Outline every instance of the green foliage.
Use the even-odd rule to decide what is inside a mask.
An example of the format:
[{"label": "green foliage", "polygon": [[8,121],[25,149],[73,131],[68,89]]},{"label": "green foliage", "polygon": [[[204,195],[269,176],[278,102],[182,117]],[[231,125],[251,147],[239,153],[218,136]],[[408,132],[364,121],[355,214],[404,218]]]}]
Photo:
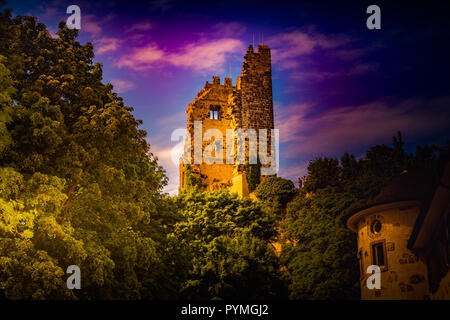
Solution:
[{"label": "green foliage", "polygon": [[311,161],[308,165],[307,169],[308,171],[308,175],[304,186],[308,192],[312,191],[329,186],[336,186],[339,181],[340,172],[339,167],[339,162],[337,159],[324,157],[325,158],[318,158],[314,161]]},{"label": "green foliage", "polygon": [[311,198],[302,194],[289,204],[286,217],[282,224],[282,229],[284,233],[282,257],[291,275],[290,295],[291,299],[359,299],[359,271],[356,256],[356,240],[351,231],[347,230],[341,221],[343,212],[355,199],[349,195],[336,192],[333,187],[319,189]]},{"label": "green foliage", "polygon": [[367,204],[376,195],[397,175],[404,170],[437,168],[438,152],[442,154],[449,151],[435,147],[418,148],[418,152],[414,155],[407,154],[404,149],[400,133],[393,140],[394,148],[382,145],[370,148],[362,159],[358,160],[352,155],[344,154],[340,162],[336,159],[320,158],[313,161],[308,165],[308,174],[305,185],[294,200],[288,205],[286,217],[281,226],[283,248],[281,258],[290,275],[290,297],[294,299],[359,299],[359,273],[356,255],[356,236],[346,229],[344,223],[346,215],[355,208]]},{"label": "green foliage", "polygon": [[[83,45],[76,41],[77,31],[68,29],[61,23],[57,38],[51,37],[43,24],[37,23],[34,17],[17,16],[13,18],[7,9],[0,14],[0,295],[7,298],[44,299],[61,298],[106,299],[148,298],[176,296],[180,283],[174,283],[178,272],[176,267],[178,244],[167,236],[178,218],[172,207],[173,203],[160,193],[166,182],[166,176],[149,151],[145,131],[137,129],[141,123],[131,115],[132,108],[124,105],[123,100],[114,93],[112,84],[102,84],[102,65],[93,63],[93,46],[89,43]],[[72,264],[80,265],[82,273],[83,291],[69,291],[65,284],[65,269]]]},{"label": "green foliage", "polygon": [[240,199],[237,195],[231,194],[226,191],[206,192],[201,193],[195,190],[189,190],[180,194],[177,199],[178,207],[184,219],[176,224],[175,235],[186,247],[186,252],[192,261],[192,265],[182,288],[182,297],[198,299],[258,299],[282,297],[285,292],[284,284],[282,280],[277,258],[269,246],[268,241],[273,239],[276,233],[274,228],[275,224],[275,218],[262,211],[260,205],[249,199]]},{"label": "green foliage", "polygon": [[193,188],[197,187],[199,188],[203,186],[202,182],[198,174],[199,173],[194,173],[193,169],[191,165],[186,165],[184,172],[184,174],[185,184],[186,188]]},{"label": "green foliage", "polygon": [[261,165],[258,159],[258,163],[254,164],[247,164],[245,169],[249,192],[251,192],[255,191],[255,190],[259,184],[261,179]]},{"label": "green foliage", "polygon": [[271,176],[266,178],[260,183],[256,189],[255,193],[259,200],[270,203],[272,206],[285,208],[286,204],[296,195],[295,187],[292,181],[278,177]]},{"label": "green foliage", "polygon": [[64,271],[55,256],[50,255],[46,249],[45,242],[51,241],[50,245],[76,263],[80,262],[83,255],[83,251],[78,240],[74,238],[72,229],[56,224],[53,216],[59,212],[59,204],[66,198],[61,191],[64,185],[63,181],[56,177],[49,177],[37,173],[27,180],[19,173],[11,168],[0,168],[0,289],[7,298],[16,299],[22,298],[43,299],[50,298],[55,299],[74,298],[73,293],[67,290],[63,279]]},{"label": "green foliage", "polygon": [[10,133],[7,128],[7,125],[12,121],[13,109],[13,105],[11,96],[16,92],[13,86],[13,82],[11,78],[11,74],[4,64],[6,60],[6,58],[0,55],[0,155],[2,155],[12,143],[12,138]]}]

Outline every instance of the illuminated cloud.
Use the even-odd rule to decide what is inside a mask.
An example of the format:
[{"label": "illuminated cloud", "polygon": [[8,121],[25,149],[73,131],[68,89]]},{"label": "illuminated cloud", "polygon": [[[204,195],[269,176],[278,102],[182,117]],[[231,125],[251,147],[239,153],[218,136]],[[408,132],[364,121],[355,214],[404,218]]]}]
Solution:
[{"label": "illuminated cloud", "polygon": [[152,43],[140,48],[134,49],[132,53],[120,57],[117,63],[117,67],[127,67],[136,70],[140,70],[152,68],[156,62],[161,62],[163,59],[165,54],[163,50],[159,49],[157,45],[153,43]]},{"label": "illuminated cloud", "polygon": [[244,50],[244,43],[238,39],[228,38],[224,38],[202,43],[191,43],[181,50],[181,52],[168,55],[167,59],[172,65],[190,68],[197,71],[223,71],[223,66],[225,63],[229,54],[240,53]]},{"label": "illuminated cloud", "polygon": [[82,12],[81,28],[80,30],[81,32],[85,32],[90,34],[91,36],[96,37],[100,35],[103,31],[103,29],[107,23],[111,21],[115,18],[115,14],[109,14],[101,18],[100,19],[97,15],[89,14],[83,14],[83,10]]},{"label": "illuminated cloud", "polygon": [[186,120],[186,112],[183,108],[183,110],[173,114],[166,117],[159,118],[156,120],[157,124],[161,126],[162,127],[166,127],[175,128],[181,125],[182,126],[184,127]]},{"label": "illuminated cloud", "polygon": [[114,91],[115,91],[118,93],[122,93],[129,90],[134,88],[134,84],[132,82],[124,80],[118,79],[112,79],[110,82],[112,83],[114,87]]},{"label": "illuminated cloud", "polygon": [[119,45],[122,41],[121,39],[110,37],[104,37],[106,38],[101,38],[97,40],[94,40],[95,49],[95,53],[100,55],[101,54],[112,51],[116,51],[118,49]]},{"label": "illuminated cloud", "polygon": [[174,164],[172,160],[173,146],[167,147],[168,143],[165,143],[165,146],[161,144],[157,145],[158,144],[151,144],[151,151],[158,160],[158,164],[164,168],[166,175],[169,179],[168,185],[164,188],[164,192],[168,193],[171,195],[177,194],[179,185],[179,167],[175,164]]},{"label": "illuminated cloud", "polygon": [[208,42],[192,43],[187,45],[176,53],[170,53],[158,47],[157,43],[152,43],[140,48],[136,48],[132,52],[121,57],[117,63],[117,67],[127,67],[136,70],[143,70],[152,68],[157,65],[166,64],[179,67],[189,68],[198,72],[214,72],[222,71],[227,60],[230,54],[238,53],[242,52],[244,46],[242,41],[230,38],[224,38],[213,40]]},{"label": "illuminated cloud", "polygon": [[80,31],[89,33],[94,36],[95,36],[99,35],[102,31],[101,24],[96,16],[87,14],[86,15],[82,15],[81,25],[81,29]]}]

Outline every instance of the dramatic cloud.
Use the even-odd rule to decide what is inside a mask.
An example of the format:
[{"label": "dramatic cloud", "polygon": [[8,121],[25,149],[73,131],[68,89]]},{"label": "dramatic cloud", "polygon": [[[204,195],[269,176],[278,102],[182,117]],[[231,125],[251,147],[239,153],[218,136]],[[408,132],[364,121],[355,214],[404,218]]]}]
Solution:
[{"label": "dramatic cloud", "polygon": [[376,71],[379,63],[367,61],[367,56],[375,50],[382,48],[381,43],[376,43],[368,47],[359,47],[357,40],[345,35],[339,34],[335,35],[331,34],[327,35],[311,30],[304,31],[300,30],[295,30],[290,32],[282,33],[269,37],[267,43],[271,46],[273,61],[278,71],[287,71],[290,77],[297,80],[319,81],[332,78],[341,77],[348,77],[359,76],[367,73]]},{"label": "dramatic cloud", "polygon": [[100,35],[103,31],[103,29],[107,23],[111,21],[115,18],[115,14],[109,14],[99,19],[100,18],[96,15],[90,14],[82,14],[81,27],[80,31],[83,32],[89,33],[91,36],[96,37]]},{"label": "dramatic cloud", "polygon": [[174,65],[191,68],[197,71],[222,71],[228,55],[234,53],[241,53],[244,49],[244,45],[242,41],[230,38],[224,38],[202,43],[195,43],[187,45],[180,53],[177,53],[168,55],[167,60]]},{"label": "dramatic cloud", "polygon": [[161,62],[164,58],[165,53],[163,50],[159,49],[157,45],[153,43],[151,43],[143,47],[136,49],[130,54],[122,56],[119,60],[117,64],[118,67],[127,67],[136,70],[143,70],[151,68],[154,66],[155,62]]},{"label": "dramatic cloud", "polygon": [[329,36],[315,32],[307,32],[296,30],[291,32],[278,34],[267,39],[267,43],[272,47],[272,55],[274,63],[280,63],[280,66],[286,68],[290,68],[297,58],[303,55],[312,54],[317,49],[334,49],[347,44],[351,41],[349,37],[342,35]]},{"label": "dramatic cloud", "polygon": [[199,72],[214,72],[223,71],[224,65],[230,54],[242,52],[244,46],[242,41],[230,38],[225,38],[213,40],[208,42],[192,43],[187,45],[178,52],[174,53],[170,53],[160,48],[154,42],[143,47],[134,49],[132,53],[122,56],[117,63],[117,67],[127,67],[136,70],[143,70],[152,68],[163,63],[179,67],[189,68]]},{"label": "dramatic cloud", "polygon": [[158,160],[158,164],[162,166],[166,173],[166,175],[169,179],[169,184],[165,187],[163,191],[171,195],[177,194],[179,186],[179,167],[175,165],[172,161],[172,147],[168,148],[164,148],[160,146],[156,145],[151,145],[151,152],[156,156]]},{"label": "dramatic cloud", "polygon": [[122,41],[120,39],[111,37],[104,37],[106,38],[102,38],[95,40],[94,39],[95,50],[96,54],[101,54],[112,51],[116,51],[118,49],[119,45]]},{"label": "dramatic cloud", "polygon": [[345,107],[319,114],[314,114],[314,106],[309,104],[297,105],[282,109],[277,115],[276,126],[280,131],[280,141],[287,144],[284,156],[291,158],[302,156],[311,156],[319,154],[332,154],[339,152],[358,150],[383,141],[389,143],[392,137],[397,131],[401,131],[407,139],[429,136],[447,130],[450,122],[450,112],[448,108],[450,96],[432,100],[418,99],[405,100],[397,103],[386,101],[377,101],[361,106]]},{"label": "dramatic cloud", "polygon": [[[173,162],[172,158],[173,158],[175,153],[182,154],[183,149],[179,146],[177,147],[176,143],[171,143],[169,139],[165,144],[162,140],[160,144],[151,144],[151,152],[156,156],[158,160],[158,164],[164,168],[167,178],[168,176],[169,181],[168,185],[164,189],[163,191],[172,195],[177,194],[179,186],[179,166]],[[168,147],[166,146],[171,145]]]},{"label": "dramatic cloud", "polygon": [[99,35],[102,31],[101,23],[100,22],[95,15],[91,15],[87,14],[82,16],[81,27],[80,31],[89,33],[94,36],[95,36]]},{"label": "dramatic cloud", "polygon": [[157,119],[156,123],[162,127],[165,127],[176,128],[180,126],[184,127],[187,117],[186,111],[185,111],[183,107],[182,111],[180,111],[169,116]]},{"label": "dramatic cloud", "polygon": [[[151,151],[158,159],[158,163],[163,166],[166,172],[166,175],[169,179],[169,184],[164,188],[164,192],[174,195],[178,192],[179,182],[179,165],[173,160],[179,160],[183,153],[184,145],[178,141],[171,141],[173,131],[174,132],[178,129],[186,129],[186,118],[187,116],[184,108],[180,108],[183,110],[167,116],[156,119],[156,125],[159,129],[156,135],[149,136],[148,140],[151,146]],[[179,137],[174,137],[175,139]]]},{"label": "dramatic cloud", "polygon": [[[74,4],[79,6],[81,10],[81,28],[79,32],[94,38],[90,40],[95,42],[96,38],[105,32],[106,26],[109,23],[113,21],[116,15],[112,13],[105,13],[105,5],[101,4],[101,12],[97,14],[98,6],[96,8],[95,3],[81,1]],[[40,21],[44,22],[51,31],[52,36],[54,37],[55,31],[54,29],[60,21],[66,22],[70,15],[66,11],[69,6],[74,3],[63,1],[56,0],[48,2],[41,2],[30,14],[36,15]]]}]

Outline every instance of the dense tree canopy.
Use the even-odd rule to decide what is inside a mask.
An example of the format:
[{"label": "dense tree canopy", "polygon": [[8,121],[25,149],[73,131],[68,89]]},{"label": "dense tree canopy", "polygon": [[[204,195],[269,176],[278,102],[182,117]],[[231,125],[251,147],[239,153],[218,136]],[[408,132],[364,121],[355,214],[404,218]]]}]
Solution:
[{"label": "dense tree canopy", "polygon": [[[0,220],[0,290],[6,298],[52,298],[56,297],[101,298],[127,298],[152,297],[150,288],[143,288],[141,281],[165,279],[169,285],[176,278],[161,253],[172,249],[166,234],[174,216],[161,192],[166,180],[164,173],[150,153],[144,131],[137,129],[141,122],[134,119],[131,108],[124,105],[123,100],[114,93],[112,84],[102,84],[102,66],[93,62],[93,46],[89,43],[82,45],[76,41],[77,30],[68,30],[62,23],[55,39],[51,37],[43,24],[37,23],[34,17],[12,16],[7,9],[0,16],[0,136],[0,201],[2,214]],[[78,264],[83,272],[83,290],[76,292],[66,290],[64,276],[67,265]],[[158,292],[158,296],[164,296],[165,292]],[[167,290],[178,290],[176,286]]]},{"label": "dense tree canopy", "polygon": [[181,193],[177,199],[178,210],[185,218],[176,225],[175,233],[181,243],[185,244],[188,255],[192,260],[193,264],[182,290],[186,297],[206,299],[243,299],[282,298],[286,293],[279,268],[278,259],[268,244],[268,240],[273,240],[275,236],[275,217],[262,211],[261,206],[257,203],[248,198],[240,199],[236,194],[232,195],[227,191],[205,192],[201,193],[195,188]]},{"label": "dense tree canopy", "polygon": [[275,201],[281,205],[284,206],[292,199],[295,194],[295,188],[293,182],[289,180],[274,176],[266,178],[260,183],[256,189],[255,193],[259,200],[266,201]]}]

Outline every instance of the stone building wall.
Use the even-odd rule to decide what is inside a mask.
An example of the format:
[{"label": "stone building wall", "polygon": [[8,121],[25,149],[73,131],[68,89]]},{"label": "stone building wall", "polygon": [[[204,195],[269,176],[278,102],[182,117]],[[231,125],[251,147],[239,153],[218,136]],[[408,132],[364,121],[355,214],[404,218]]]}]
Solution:
[{"label": "stone building wall", "polygon": [[[407,249],[407,243],[420,209],[419,202],[404,201],[376,206],[359,212],[360,218],[357,224],[358,246],[358,259],[360,260],[361,274],[360,282],[361,286],[361,295],[363,300],[382,299],[412,299],[421,300],[430,298],[426,263],[418,258],[411,250]],[[366,281],[370,274],[366,273],[367,267],[373,264],[372,243],[384,242],[386,257],[386,267],[381,269],[381,290],[367,288]],[[375,220],[380,221],[382,226],[379,233],[372,233],[371,226]]]},{"label": "stone building wall", "polygon": [[242,74],[240,76],[241,104],[242,113],[241,128],[246,129],[250,128],[257,129],[269,129],[274,128],[273,109],[272,84],[271,77],[271,61],[270,50],[268,46],[258,45],[258,52],[254,52],[253,47],[250,46],[245,56],[245,60],[243,64]]},{"label": "stone building wall", "polygon": [[450,272],[448,272],[446,276],[441,280],[438,290],[434,293],[432,295],[432,299],[435,300],[449,300],[450,298]]},{"label": "stone building wall", "polygon": [[[240,104],[241,112],[240,127],[244,129],[255,129],[258,136],[259,137],[259,129],[267,129],[267,153],[272,155],[272,141],[271,130],[274,126],[273,100],[271,74],[271,56],[269,47],[262,45],[258,45],[258,51],[254,52],[253,47],[250,46],[245,56],[245,60],[243,64],[242,72],[239,78],[239,86],[241,94]],[[258,139],[258,151],[259,149],[259,138]]]},{"label": "stone building wall", "polygon": [[[189,104],[186,111],[188,118],[187,130],[193,138],[194,136],[195,126],[195,121],[202,121],[202,136],[194,139],[201,139],[202,143],[201,149],[203,154],[207,146],[215,140],[203,141],[203,137],[207,129],[217,129],[222,133],[223,139],[223,164],[195,164],[194,160],[195,140],[191,139],[191,148],[192,152],[191,161],[191,166],[194,172],[200,172],[204,183],[208,185],[208,190],[213,190],[218,188],[222,184],[226,184],[233,176],[233,165],[226,164],[226,151],[225,147],[226,133],[226,129],[232,128],[232,115],[229,108],[228,99],[235,89],[232,85],[230,78],[225,78],[225,83],[221,85],[219,77],[213,77],[212,84],[206,82],[204,89],[201,90],[194,101]],[[219,120],[214,120],[210,119],[210,109],[217,109],[219,112]],[[184,188],[183,183],[180,187]]]}]

